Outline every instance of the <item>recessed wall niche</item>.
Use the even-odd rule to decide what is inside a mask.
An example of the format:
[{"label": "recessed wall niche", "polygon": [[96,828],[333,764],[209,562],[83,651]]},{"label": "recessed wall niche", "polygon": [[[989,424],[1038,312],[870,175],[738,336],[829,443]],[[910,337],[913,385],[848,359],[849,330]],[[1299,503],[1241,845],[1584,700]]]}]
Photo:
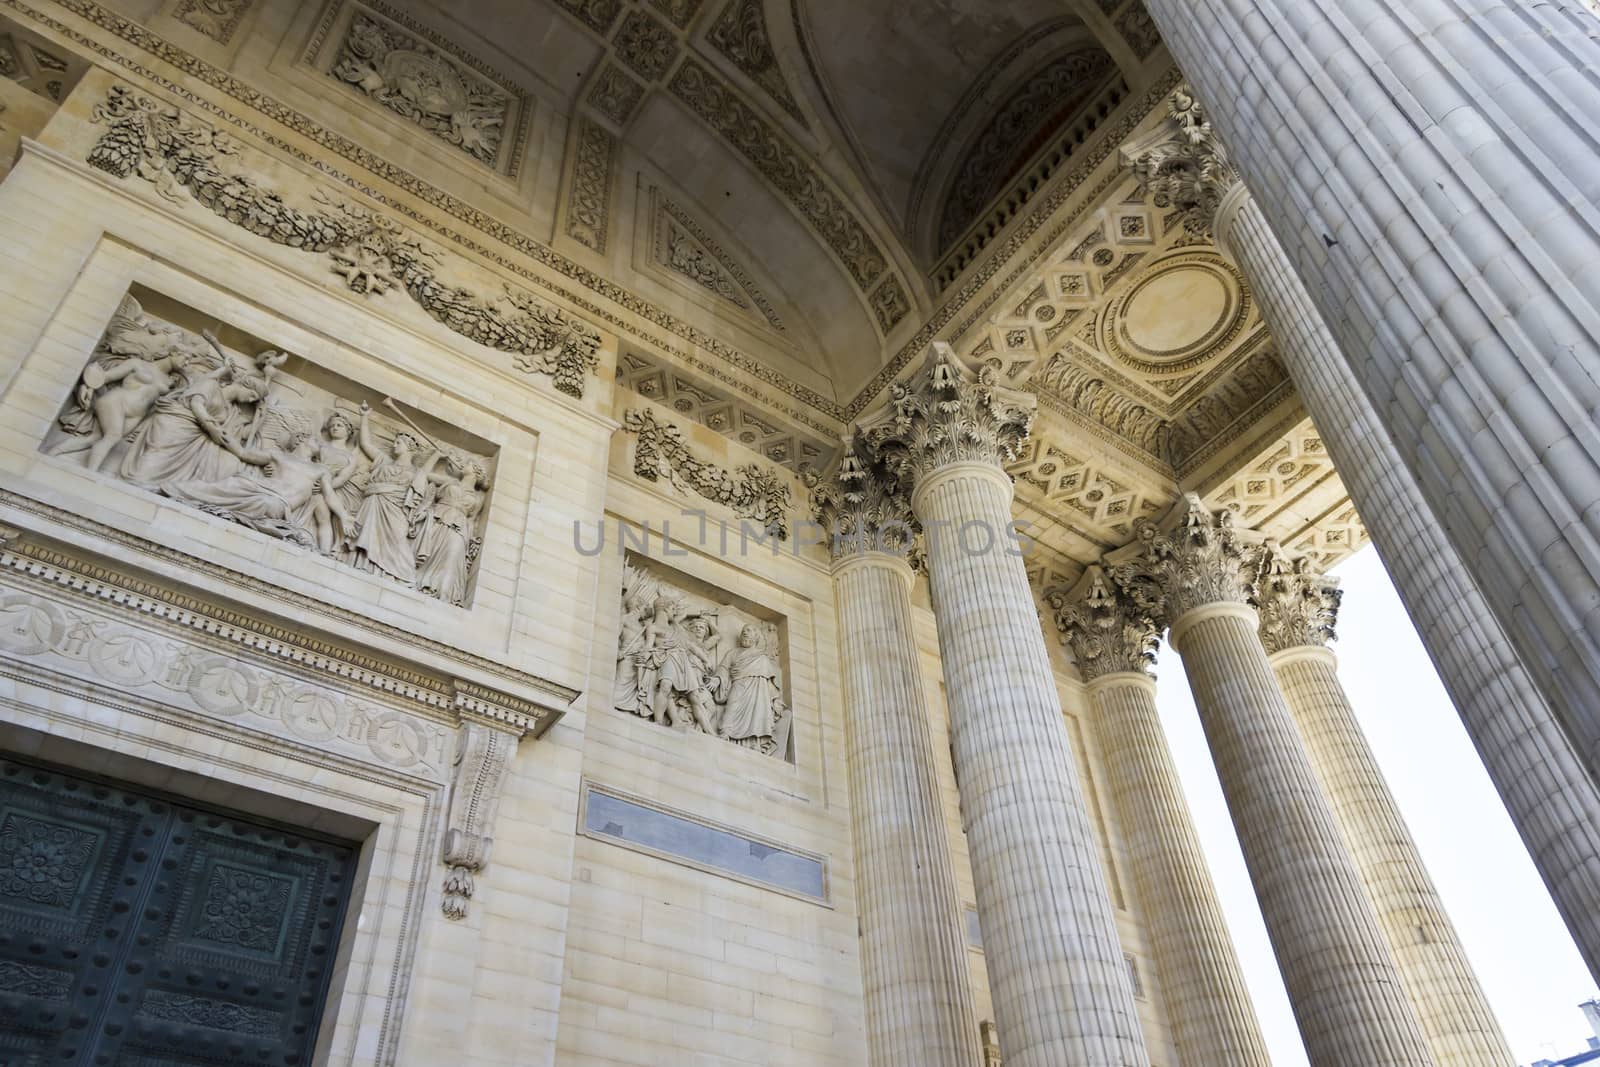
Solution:
[{"label": "recessed wall niche", "polygon": [[470,603],[496,465],[495,445],[150,289],[135,285],[125,294],[40,447],[46,453],[225,521],[460,607]]},{"label": "recessed wall niche", "polygon": [[773,612],[631,552],[625,560],[620,594],[622,607],[612,708],[677,731],[702,733],[793,764],[793,719],[784,618]]}]

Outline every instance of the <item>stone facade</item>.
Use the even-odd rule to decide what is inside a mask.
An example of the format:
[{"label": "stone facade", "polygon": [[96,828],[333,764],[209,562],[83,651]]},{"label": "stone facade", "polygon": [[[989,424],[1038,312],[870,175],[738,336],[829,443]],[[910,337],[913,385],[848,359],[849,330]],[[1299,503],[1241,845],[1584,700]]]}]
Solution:
[{"label": "stone facade", "polygon": [[[1246,4],[1072,3],[1044,16],[1016,5],[771,4],[590,0],[445,7],[402,0],[20,0],[0,8],[0,321],[0,755],[63,794],[103,778],[141,812],[208,812],[344,858],[339,889],[293,917],[273,879],[218,866],[196,930],[259,953],[305,941],[319,956],[272,972],[260,958],[198,992],[157,977],[120,1007],[51,961],[0,954],[0,984],[34,1012],[23,1054],[70,1060],[82,1042],[137,1063],[154,1026],[193,1026],[195,1054],[247,1059],[277,1032],[271,997],[295,995],[314,1062],[342,1065],[802,1064],[811,1067],[1264,1065],[1269,1059],[1153,705],[1162,630],[1190,674],[1272,936],[1317,1067],[1505,1067],[1504,1040],[1340,691],[1328,651],[1339,600],[1329,569],[1372,538],[1390,562],[1464,716],[1590,962],[1600,958],[1600,798],[1591,781],[1590,656],[1582,521],[1597,500],[1570,455],[1585,378],[1534,404],[1539,367],[1581,371],[1593,340],[1581,280],[1553,281],[1588,245],[1594,157],[1553,136],[1528,97],[1489,116],[1553,166],[1516,204],[1517,281],[1568,317],[1494,341],[1493,383],[1467,383],[1474,303],[1430,265],[1425,301],[1380,269],[1342,259],[1367,220],[1331,220],[1324,245],[1305,238],[1319,198],[1297,161],[1341,148],[1322,117],[1267,115],[1295,138],[1266,138],[1207,50]],[[75,951],[64,920],[102,860],[81,830],[43,828],[35,814],[0,823],[0,920],[26,911],[45,952]],[[1388,286],[1450,320],[1429,358],[1442,394],[1424,406],[1367,315]],[[62,997],[127,1020],[89,1039],[52,1027]],[[1488,278],[1503,249],[1465,221],[1452,240]],[[1576,10],[1552,4],[1516,39],[1558,71],[1541,34]],[[1583,224],[1563,243],[1539,219],[1554,196]],[[1553,450],[1538,479],[1502,460],[1523,446]],[[1562,106],[1590,104],[1582,80],[1562,79]],[[338,945],[290,935],[323,922]],[[1473,53],[1490,80],[1504,57]]]}]

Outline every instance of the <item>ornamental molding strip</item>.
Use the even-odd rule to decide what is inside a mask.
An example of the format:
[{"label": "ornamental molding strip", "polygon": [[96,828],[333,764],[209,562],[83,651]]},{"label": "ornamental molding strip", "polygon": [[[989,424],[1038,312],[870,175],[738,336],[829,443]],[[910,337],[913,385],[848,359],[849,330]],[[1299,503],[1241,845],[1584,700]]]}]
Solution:
[{"label": "ornamental molding strip", "polygon": [[440,255],[384,215],[346,202],[325,200],[327,207],[307,212],[293,207],[254,178],[228,172],[221,161],[237,156],[241,148],[225,134],[181,111],[118,84],[93,111],[93,120],[109,128],[88,153],[88,164],[117,178],[137,177],[153,185],[162,197],[179,205],[191,199],[223,219],[277,244],[325,255],[350,291],[372,297],[399,289],[431,317],[463,338],[512,355],[517,371],[549,376],[557,390],[579,399],[598,364],[599,334],[593,328],[532,294],[506,286],[502,294],[488,299],[440,280]]},{"label": "ornamental molding strip", "polygon": [[1268,653],[1272,654],[1299,647],[1325,647],[1335,639],[1338,613],[1342,596],[1337,579],[1319,573],[1310,557],[1288,553],[1276,540],[1268,539],[1263,544],[1255,562],[1251,601],[1260,615],[1259,634]]},{"label": "ornamental molding strip", "polygon": [[653,408],[631,409],[624,414],[623,427],[636,436],[633,470],[637,476],[654,483],[666,482],[680,492],[701,497],[727,507],[742,516],[760,522],[767,532],[781,541],[789,538],[789,515],[795,508],[791,487],[776,473],[757,463],[746,464],[732,471],[696,457],[691,451],[682,429],[673,423],[658,420]]},{"label": "ornamental molding strip", "polygon": [[1018,459],[1032,429],[1036,398],[1000,385],[993,369],[985,366],[975,371],[965,365],[947,343],[935,342],[930,346],[924,367],[907,382],[893,384],[887,407],[861,422],[857,432],[865,450],[901,480],[913,486],[943,466],[963,462],[989,463],[999,468]]},{"label": "ornamental molding strip", "polygon": [[608,130],[581,112],[575,119],[576,129],[572,157],[572,172],[566,209],[566,231],[569,236],[598,254],[607,252],[614,167],[620,142]]},{"label": "ornamental molding strip", "polygon": [[784,77],[771,42],[765,16],[765,6],[762,0],[730,0],[707,35],[707,43],[755,83],[792,119],[804,126],[805,121]]},{"label": "ornamental molding strip", "polygon": [[1077,586],[1071,589],[1058,588],[1045,591],[1045,600],[1053,613],[1053,620],[1065,643],[1072,652],[1082,680],[1088,682],[1109,674],[1132,673],[1151,676],[1160,642],[1160,629],[1151,613],[1118,588],[1110,576],[1100,566],[1090,566]]}]

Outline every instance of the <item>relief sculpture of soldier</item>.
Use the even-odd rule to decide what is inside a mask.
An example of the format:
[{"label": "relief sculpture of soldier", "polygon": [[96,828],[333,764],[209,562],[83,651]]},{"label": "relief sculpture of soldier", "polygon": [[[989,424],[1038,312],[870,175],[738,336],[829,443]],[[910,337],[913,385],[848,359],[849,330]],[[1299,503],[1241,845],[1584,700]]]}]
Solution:
[{"label": "relief sculpture of soldier", "polygon": [[[667,585],[656,575],[630,564],[626,569],[615,678],[611,697],[614,708],[677,730],[704,733],[778,758],[788,758],[791,713],[783,697],[782,672],[776,625],[752,621],[729,625],[726,617],[744,614],[731,606],[715,606]],[[737,634],[732,647],[721,653],[727,634]]]},{"label": "relief sculpture of soldier", "polygon": [[[289,354],[270,349],[248,360],[227,349],[210,331],[192,331],[149,315],[132,295],[123,300],[58,419],[46,450],[191,507],[398,582],[455,605],[467,603],[480,542],[479,523],[490,479],[485,459],[435,442],[391,400],[383,403],[398,423],[377,427],[368,402],[355,403],[284,375]],[[417,456],[425,443],[431,451],[420,463]]]}]

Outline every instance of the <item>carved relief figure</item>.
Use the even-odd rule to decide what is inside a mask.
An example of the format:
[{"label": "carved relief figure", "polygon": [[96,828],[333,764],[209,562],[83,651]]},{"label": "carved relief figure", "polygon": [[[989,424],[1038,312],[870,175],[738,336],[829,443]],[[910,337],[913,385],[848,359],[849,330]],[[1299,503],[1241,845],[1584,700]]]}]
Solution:
[{"label": "carved relief figure", "polygon": [[[791,714],[784,698],[781,656],[776,624],[761,622],[732,604],[717,604],[703,596],[671,586],[659,576],[631,564],[625,568],[622,619],[612,700],[614,708],[677,730],[706,733],[777,758],[788,759]],[[721,652],[726,635],[737,634],[733,647]]]},{"label": "carved relief figure", "polygon": [[[418,513],[421,519],[416,551],[418,589],[454,605],[466,601],[470,568],[477,555],[479,542],[475,535],[475,520],[485,498],[479,490],[487,476],[480,462],[452,453],[444,456],[448,474],[429,473],[426,478],[433,489],[431,502],[426,502]],[[437,452],[425,469],[439,459]]]},{"label": "carved relief figure", "polygon": [[[400,424],[379,430],[368,402],[353,403],[308,380],[290,379],[283,372],[290,355],[269,348],[251,359],[232,351],[207,329],[197,331],[151,316],[132,295],[123,300],[42,447],[52,455],[80,459],[87,469],[109,474],[188,506],[400,582],[453,605],[467,604],[491,478],[488,458],[435,442],[391,401],[383,401]],[[433,449],[424,463],[416,462],[422,443]]]}]

